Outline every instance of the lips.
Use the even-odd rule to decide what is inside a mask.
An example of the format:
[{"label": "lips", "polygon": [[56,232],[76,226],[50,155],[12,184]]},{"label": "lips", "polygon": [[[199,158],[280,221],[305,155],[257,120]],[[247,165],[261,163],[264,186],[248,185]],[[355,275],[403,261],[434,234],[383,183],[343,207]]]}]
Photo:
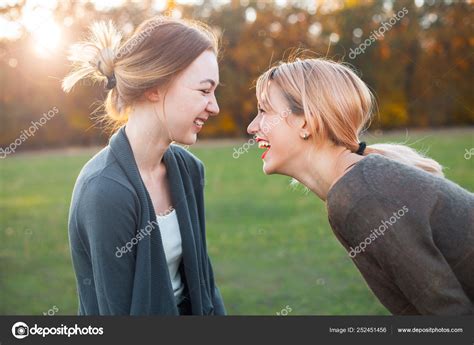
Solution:
[{"label": "lips", "polygon": [[196,118],[193,122],[198,128],[202,128],[202,127],[205,123],[207,120],[207,118]]},{"label": "lips", "polygon": [[266,140],[261,138],[257,138],[258,146],[259,148],[264,149],[265,149],[265,151],[262,155],[261,158],[264,159],[271,147],[271,144]]}]

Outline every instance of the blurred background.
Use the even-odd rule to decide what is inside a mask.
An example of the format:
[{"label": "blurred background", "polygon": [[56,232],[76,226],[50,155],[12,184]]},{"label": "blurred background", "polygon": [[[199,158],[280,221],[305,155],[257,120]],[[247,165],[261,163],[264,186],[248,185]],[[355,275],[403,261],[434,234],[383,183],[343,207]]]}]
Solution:
[{"label": "blurred background", "polygon": [[[92,113],[105,98],[104,86],[82,82],[68,96],[61,91],[60,82],[70,68],[65,56],[69,45],[85,37],[89,25],[96,20],[112,20],[126,37],[145,19],[158,14],[203,20],[221,35],[220,80],[217,96],[221,113],[206,124],[196,145],[190,148],[205,164],[207,169],[206,194],[208,244],[216,275],[229,314],[304,315],[387,314],[365,283],[329,227],[324,204],[301,187],[290,187],[288,177],[263,175],[258,150],[254,145],[236,159],[232,153],[249,140],[245,129],[256,112],[254,80],[272,64],[291,54],[291,48],[310,49],[315,54],[351,64],[375,93],[379,109],[365,138],[369,142],[403,142],[426,153],[445,166],[446,176],[470,191],[474,191],[474,127],[473,66],[474,58],[473,1],[449,0],[282,0],[272,1],[238,0],[56,1],[52,0],[22,1],[7,0],[0,4],[0,314],[75,314],[77,309],[75,280],[70,259],[67,232],[67,220],[72,189],[80,168],[108,141],[109,133],[95,123]],[[35,128],[33,136],[25,133],[30,128]]]}]

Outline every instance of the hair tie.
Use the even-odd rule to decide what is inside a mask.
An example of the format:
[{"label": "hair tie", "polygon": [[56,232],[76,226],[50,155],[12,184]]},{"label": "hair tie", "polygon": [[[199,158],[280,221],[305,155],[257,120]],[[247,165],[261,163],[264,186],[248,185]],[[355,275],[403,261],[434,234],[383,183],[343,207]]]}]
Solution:
[{"label": "hair tie", "polygon": [[360,142],[359,145],[359,147],[357,151],[356,150],[356,154],[361,155],[363,155],[364,151],[366,147],[366,143],[364,142]]},{"label": "hair tie", "polygon": [[108,90],[113,89],[116,85],[116,80],[115,75],[113,72],[111,76],[107,76],[107,82],[106,89]]},{"label": "hair tie", "polygon": [[113,71],[111,76],[109,76],[105,75],[101,67],[101,60],[99,60],[97,64],[97,68],[102,75],[106,76],[107,79],[107,83],[105,87],[108,90],[113,89],[116,85],[116,80],[114,72]]},{"label": "hair tie", "polygon": [[275,69],[274,67],[270,74],[270,78],[268,79],[272,80],[274,79],[277,68],[276,66]]}]

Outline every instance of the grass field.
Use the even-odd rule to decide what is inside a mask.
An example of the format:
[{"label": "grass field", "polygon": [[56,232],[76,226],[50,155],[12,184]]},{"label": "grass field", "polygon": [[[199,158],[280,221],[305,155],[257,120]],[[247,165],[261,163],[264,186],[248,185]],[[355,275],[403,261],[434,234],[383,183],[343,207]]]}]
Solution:
[{"label": "grass field", "polygon": [[[342,247],[335,238],[328,224],[324,203],[300,187],[293,189],[289,186],[289,178],[281,176],[264,176],[261,168],[260,151],[255,147],[238,159],[232,159],[232,146],[209,145],[190,149],[206,164],[206,207],[208,244],[217,280],[229,314],[260,315],[275,315],[286,308],[290,315],[338,315],[361,314],[381,315],[388,314],[370,291]],[[73,155],[61,153],[41,154],[17,154],[0,161],[1,195],[0,212],[0,314],[43,314],[55,307],[59,310],[56,314],[76,314],[77,304],[75,281],[70,258],[67,231],[67,218],[72,188],[80,169],[93,154],[89,152]],[[426,150],[445,167],[447,177],[474,192],[474,158],[464,159],[465,150],[474,147],[474,131],[463,129],[458,131],[413,132],[407,138],[414,148]],[[406,141],[405,133],[385,136],[369,136],[366,141]]]}]

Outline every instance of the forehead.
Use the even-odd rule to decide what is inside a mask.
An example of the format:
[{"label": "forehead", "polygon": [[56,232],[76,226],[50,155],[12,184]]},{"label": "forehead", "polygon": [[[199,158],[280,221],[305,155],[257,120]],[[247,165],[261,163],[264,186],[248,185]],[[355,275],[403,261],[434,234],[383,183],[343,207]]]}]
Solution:
[{"label": "forehead", "polygon": [[192,83],[198,84],[202,81],[208,79],[214,80],[218,85],[219,81],[219,72],[217,58],[215,54],[211,51],[205,51],[193,61],[183,73],[181,78]]},{"label": "forehead", "polygon": [[258,100],[263,106],[276,111],[279,111],[287,108],[287,103],[279,86],[275,82],[270,80],[268,83],[263,89],[261,93],[258,97]]}]

